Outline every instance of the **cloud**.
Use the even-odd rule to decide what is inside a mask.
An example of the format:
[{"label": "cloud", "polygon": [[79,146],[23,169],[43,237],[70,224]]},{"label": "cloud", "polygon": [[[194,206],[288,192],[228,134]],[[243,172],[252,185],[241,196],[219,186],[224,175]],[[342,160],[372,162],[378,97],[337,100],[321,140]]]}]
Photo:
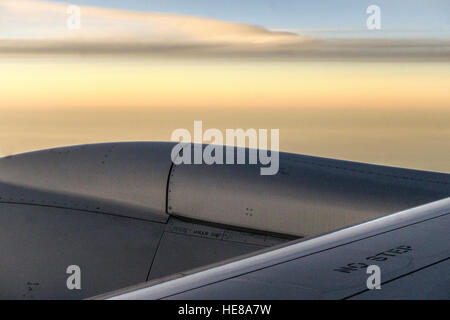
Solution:
[{"label": "cloud", "polygon": [[427,60],[450,60],[450,46],[448,41],[412,39],[407,40],[359,39],[324,40],[300,35],[292,32],[274,31],[258,26],[179,14],[137,12],[124,10],[81,6],[81,30],[69,30],[66,25],[68,4],[36,0],[0,0],[0,54],[79,54],[160,55],[167,57],[173,56],[194,57],[266,58],[299,59],[361,59],[384,60],[388,59]]},{"label": "cloud", "polygon": [[0,14],[3,26],[0,38],[10,38],[11,34],[19,38],[55,40],[109,41],[126,42],[137,42],[154,44],[165,43],[173,43],[238,44],[272,44],[295,43],[309,40],[293,33],[285,32],[274,32],[261,27],[238,23],[228,22],[193,16],[162,13],[147,13],[113,9],[82,6],[81,11],[82,28],[78,30],[68,30],[66,23],[68,16],[67,10],[69,4],[27,0],[0,0]]}]

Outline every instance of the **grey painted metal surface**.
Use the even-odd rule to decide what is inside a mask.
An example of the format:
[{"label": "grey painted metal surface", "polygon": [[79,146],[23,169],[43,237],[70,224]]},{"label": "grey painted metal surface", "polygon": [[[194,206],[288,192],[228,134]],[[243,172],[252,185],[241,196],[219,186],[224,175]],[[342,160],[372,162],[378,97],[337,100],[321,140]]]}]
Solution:
[{"label": "grey painted metal surface", "polygon": [[383,289],[382,293],[377,290],[367,290],[350,298],[352,299],[364,300],[391,299],[414,300],[418,299],[422,300],[427,299],[431,300],[440,299],[450,300],[450,259],[447,260],[434,264],[416,272],[404,276],[396,280],[383,285]]},{"label": "grey painted metal surface", "polygon": [[[1,255],[0,272],[0,299],[80,299],[145,281],[150,266],[151,258],[156,251],[158,243],[164,228],[164,224],[76,210],[14,204],[0,204],[0,251]],[[78,265],[81,269],[81,290],[69,290],[66,285],[67,277],[66,270],[69,265]]]},{"label": "grey painted metal surface", "polygon": [[284,153],[280,153],[280,169],[278,174],[271,176],[260,176],[260,165],[245,165],[241,164],[227,165],[177,165],[172,168],[168,192],[168,212],[175,215],[224,224],[300,236],[315,235],[365,221],[450,196],[450,175],[351,162]]},{"label": "grey painted metal surface", "polygon": [[86,145],[46,150],[28,153],[7,157],[0,159],[0,202],[48,205],[72,209],[80,209],[129,216],[157,222],[165,222],[169,216],[165,213],[167,178],[171,164],[170,153],[173,144],[167,143],[113,143]]},{"label": "grey painted metal surface", "polygon": [[[450,259],[450,198],[439,201],[328,234],[323,236],[289,245],[281,248],[214,267],[200,272],[189,274],[179,274],[177,278],[162,283],[134,288],[111,294],[108,298],[117,299],[341,299],[362,297],[368,290],[366,284],[367,276],[364,265],[376,264],[381,268],[383,284],[381,290],[369,292],[377,298],[395,298],[398,287],[391,290],[394,286],[407,286],[396,281],[406,281],[409,275],[408,290],[422,295],[424,277],[430,281],[426,285],[426,290],[432,291],[434,298],[448,298],[448,259]],[[447,274],[444,278],[425,277],[426,273],[436,274],[435,266]],[[423,278],[416,282],[418,276]]]},{"label": "grey painted metal surface", "polygon": [[[448,196],[450,192],[450,175],[385,167],[281,153],[281,171],[275,176],[259,176],[259,165],[191,165],[171,166],[170,154],[173,144],[137,142],[87,145],[40,151],[0,159],[0,251],[2,255],[0,266],[0,298],[82,298],[175,273],[176,278],[194,272],[189,270],[279,244],[291,238],[287,234],[299,236],[315,234],[387,214],[394,211]],[[65,285],[67,276],[64,269],[71,264],[81,265],[83,272],[82,291],[68,291]]]},{"label": "grey painted metal surface", "polygon": [[[287,240],[185,222],[170,217],[165,213],[167,180],[170,169],[170,143],[119,143],[69,147],[29,153],[0,159],[0,251],[2,255],[0,266],[0,298],[17,299],[42,299],[53,298],[72,299],[83,298],[142,282],[149,278],[164,276],[260,249]],[[66,268],[72,264],[80,266],[82,273],[82,290],[68,290],[66,286]]]},{"label": "grey painted metal surface", "polygon": [[264,231],[301,236],[310,236],[333,230],[446,197],[450,195],[450,175],[444,174],[379,166],[336,160],[280,153],[280,172],[273,176],[260,176],[260,165],[180,165],[171,167],[170,153],[174,143],[142,143],[114,143],[78,146],[34,152],[0,159],[0,202],[48,206],[113,214],[159,222],[166,222],[168,218],[166,211],[166,188],[168,182],[167,206],[169,214],[209,222]]},{"label": "grey painted metal surface", "polygon": [[170,218],[167,224],[151,268],[149,279],[154,279],[199,267],[259,250],[265,248],[287,242],[288,240],[268,235],[262,235],[216,227],[208,226],[196,223],[181,221],[175,218]]},{"label": "grey painted metal surface", "polygon": [[[0,205],[0,251],[2,255],[0,266],[0,299],[76,299],[85,298],[125,287],[155,278],[167,276],[180,271],[188,270],[285,242],[284,239],[192,223],[170,218],[167,224],[153,222],[102,213],[51,207],[40,205],[4,204]],[[81,290],[68,290],[66,283],[67,278],[66,269],[69,265],[78,265],[81,269]]]}]

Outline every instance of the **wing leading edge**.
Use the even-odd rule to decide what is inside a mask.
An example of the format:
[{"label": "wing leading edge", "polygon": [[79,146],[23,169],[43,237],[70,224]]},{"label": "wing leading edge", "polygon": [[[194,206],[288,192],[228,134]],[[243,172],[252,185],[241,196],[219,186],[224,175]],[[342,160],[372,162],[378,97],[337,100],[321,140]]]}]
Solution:
[{"label": "wing leading edge", "polygon": [[[448,299],[450,295],[450,198],[441,200],[307,240],[294,242],[280,248],[220,265],[198,272],[178,274],[168,281],[156,283],[150,283],[121,291],[102,297],[114,299],[348,299],[390,299],[419,298]],[[379,266],[381,273],[381,290],[368,290],[367,280],[370,275],[366,272],[369,265]]]}]

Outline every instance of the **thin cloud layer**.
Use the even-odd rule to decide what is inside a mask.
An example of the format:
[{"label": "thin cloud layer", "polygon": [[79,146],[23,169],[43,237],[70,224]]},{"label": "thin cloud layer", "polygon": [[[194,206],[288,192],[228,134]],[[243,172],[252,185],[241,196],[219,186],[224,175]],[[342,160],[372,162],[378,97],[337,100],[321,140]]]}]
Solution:
[{"label": "thin cloud layer", "polygon": [[290,32],[272,31],[262,27],[193,16],[163,13],[149,13],[81,6],[81,28],[77,30],[67,29],[68,4],[36,0],[0,0],[0,54],[82,54],[154,55],[184,57],[278,58],[289,59],[329,59],[416,60],[450,60],[450,46],[449,41],[427,39],[405,40],[397,39],[385,40],[354,39],[324,40],[303,36]]},{"label": "thin cloud layer", "polygon": [[261,27],[238,23],[227,22],[211,19],[186,15],[159,13],[147,13],[83,6],[81,7],[81,28],[77,30],[69,30],[66,23],[69,16],[67,12],[68,4],[28,0],[0,0],[0,15],[3,26],[0,38],[9,38],[84,41],[109,42],[113,41],[127,43],[137,42],[151,44],[184,43],[224,44],[283,44],[303,42],[309,39],[289,32],[274,32]]}]

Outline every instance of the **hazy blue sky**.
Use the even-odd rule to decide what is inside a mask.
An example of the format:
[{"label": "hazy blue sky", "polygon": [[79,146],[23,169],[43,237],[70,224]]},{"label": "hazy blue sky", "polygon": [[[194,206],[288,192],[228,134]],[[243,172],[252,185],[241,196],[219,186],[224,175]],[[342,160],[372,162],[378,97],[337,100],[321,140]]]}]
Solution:
[{"label": "hazy blue sky", "polygon": [[[289,0],[196,0],[190,1],[178,0],[74,0],[70,3],[97,6],[122,8],[127,10],[168,12],[204,16],[223,20],[241,22],[259,25],[273,29],[288,29],[309,34],[316,34],[327,37],[389,36],[412,37],[448,37],[450,33],[450,0],[343,0],[337,1],[329,0],[311,1]],[[382,31],[369,31],[365,28],[366,18],[366,8],[373,4],[380,6],[382,15]],[[56,2],[68,2],[59,0]]]}]

